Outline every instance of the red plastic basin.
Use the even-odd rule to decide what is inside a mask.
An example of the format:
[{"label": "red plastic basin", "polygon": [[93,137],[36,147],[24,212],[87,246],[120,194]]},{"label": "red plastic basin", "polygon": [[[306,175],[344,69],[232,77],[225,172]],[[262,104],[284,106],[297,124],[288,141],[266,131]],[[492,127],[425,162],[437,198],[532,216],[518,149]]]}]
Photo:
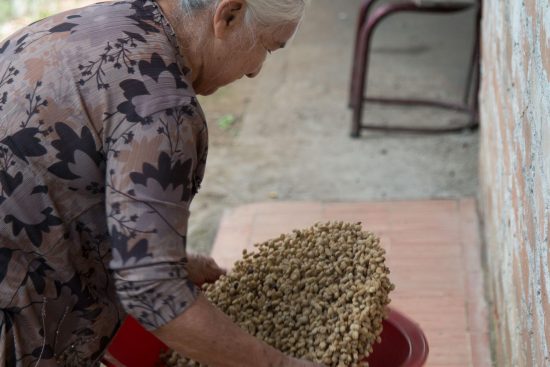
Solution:
[{"label": "red plastic basin", "polygon": [[428,356],[429,350],[427,341],[424,334],[418,325],[400,313],[390,308],[388,317],[383,323],[383,330],[381,336],[381,343],[373,345],[373,351],[370,356],[366,359],[369,363],[369,367],[420,367],[424,365]]},{"label": "red plastic basin", "polygon": [[[384,328],[381,336],[382,342],[373,346],[373,352],[367,359],[370,367],[420,367],[424,365],[428,355],[428,344],[423,332],[418,325],[397,311],[390,309],[388,317],[383,324]],[[152,334],[148,332],[136,321],[132,318],[128,317],[118,332],[109,348],[110,354],[124,366],[131,367],[160,367],[159,354],[168,348]],[[117,367],[106,360],[102,362],[109,367]]]}]

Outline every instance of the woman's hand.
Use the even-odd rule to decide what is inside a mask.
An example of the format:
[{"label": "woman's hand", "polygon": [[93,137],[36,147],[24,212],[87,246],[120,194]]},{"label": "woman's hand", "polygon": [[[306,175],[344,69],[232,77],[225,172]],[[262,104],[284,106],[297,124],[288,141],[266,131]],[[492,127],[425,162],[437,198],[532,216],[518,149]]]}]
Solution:
[{"label": "woman's hand", "polygon": [[195,284],[200,286],[205,283],[212,283],[216,281],[221,275],[225,275],[226,271],[218,266],[214,259],[208,256],[196,254],[189,254],[187,267],[188,275],[189,279]]},{"label": "woman's hand", "polygon": [[[324,367],[318,364],[289,357],[239,328],[231,319],[216,308],[200,293],[194,304],[180,316],[153,332],[160,339],[171,348],[183,355],[207,365],[216,367]],[[208,282],[213,282],[226,273],[211,257],[200,255],[188,255],[188,276],[191,281],[198,285]]]},{"label": "woman's hand", "polygon": [[252,336],[240,328],[227,316],[209,302],[204,295],[200,294],[194,304],[189,307],[183,314],[153,332],[162,341],[169,347],[184,356],[212,367],[322,367],[316,364],[288,357],[281,352]]}]

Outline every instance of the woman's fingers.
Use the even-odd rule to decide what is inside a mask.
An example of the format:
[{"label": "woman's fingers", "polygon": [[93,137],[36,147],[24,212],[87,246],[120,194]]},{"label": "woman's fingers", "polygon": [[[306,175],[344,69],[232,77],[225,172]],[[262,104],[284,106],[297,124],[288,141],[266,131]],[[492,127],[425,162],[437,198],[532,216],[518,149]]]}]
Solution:
[{"label": "woman's fingers", "polygon": [[192,254],[188,256],[189,265],[188,265],[189,278],[196,284],[200,285],[204,283],[212,283],[216,281],[221,276],[226,274],[226,270],[221,268],[215,261],[214,259],[208,256],[197,254]]},{"label": "woman's fingers", "polygon": [[216,263],[214,259],[210,257],[206,257],[204,269],[205,279],[206,282],[214,282],[227,273],[225,269],[223,269]]}]

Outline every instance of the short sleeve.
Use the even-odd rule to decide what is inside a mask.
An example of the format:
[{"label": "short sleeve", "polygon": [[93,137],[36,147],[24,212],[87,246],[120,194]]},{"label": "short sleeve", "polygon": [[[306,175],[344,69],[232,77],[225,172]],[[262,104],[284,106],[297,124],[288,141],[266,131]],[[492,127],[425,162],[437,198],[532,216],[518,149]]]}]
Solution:
[{"label": "short sleeve", "polygon": [[126,311],[148,329],[153,330],[165,324],[184,312],[195,300],[198,290],[188,279],[186,268],[186,238],[190,203],[197,189],[197,171],[203,158],[200,156],[204,123],[195,98],[175,108],[164,109],[137,121],[126,120],[108,127],[104,134],[107,158],[106,175],[106,216],[112,247],[112,258],[110,265],[119,297]]}]

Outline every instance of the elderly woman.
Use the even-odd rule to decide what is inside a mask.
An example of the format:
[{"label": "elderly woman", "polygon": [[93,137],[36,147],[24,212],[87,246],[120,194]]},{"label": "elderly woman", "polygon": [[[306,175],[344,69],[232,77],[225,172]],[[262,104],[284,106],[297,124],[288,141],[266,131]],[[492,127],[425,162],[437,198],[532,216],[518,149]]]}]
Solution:
[{"label": "elderly woman", "polygon": [[207,155],[207,128],[196,94],[207,95],[244,76],[253,77],[259,73],[267,54],[283,47],[295,31],[304,11],[304,0],[123,0],[103,3],[59,14],[28,26],[0,44],[0,206],[1,210],[0,275],[0,366],[96,366],[127,313],[176,351],[210,366],[314,366],[309,362],[292,359],[242,331],[201,295],[195,284],[217,279],[222,272],[212,260],[186,255],[186,234],[190,202],[200,187]]}]

